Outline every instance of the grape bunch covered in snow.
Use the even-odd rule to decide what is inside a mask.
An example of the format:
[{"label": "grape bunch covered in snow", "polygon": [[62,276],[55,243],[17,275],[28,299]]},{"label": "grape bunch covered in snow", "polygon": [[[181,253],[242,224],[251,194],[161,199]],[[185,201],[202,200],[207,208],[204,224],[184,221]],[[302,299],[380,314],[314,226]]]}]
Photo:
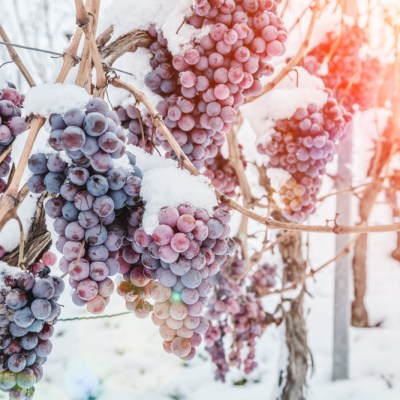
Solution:
[{"label": "grape bunch covered in snow", "polygon": [[125,136],[123,130],[115,124],[116,116],[102,99],[92,99],[85,110],[73,109],[62,115],[51,115],[50,120],[53,129],[50,135],[49,142],[53,148],[66,151],[67,155],[72,158],[72,165],[68,165],[59,154],[46,155],[42,153],[35,154],[29,159],[28,166],[33,174],[28,183],[30,190],[39,193],[46,190],[56,196],[48,200],[45,206],[46,215],[54,219],[54,230],[59,236],[55,247],[63,254],[60,264],[62,271],[69,274],[71,286],[75,289],[71,297],[77,305],[87,305],[88,312],[102,313],[114,289],[114,283],[110,277],[119,271],[118,252],[123,242],[126,224],[125,215],[127,209],[137,204],[141,185],[141,170],[135,166],[135,156],[128,154],[127,168],[115,167],[112,158],[120,158],[125,151]]},{"label": "grape bunch covered in snow", "polygon": [[[372,107],[375,103],[378,93],[379,86],[378,82],[383,72],[382,65],[378,58],[362,53],[368,42],[366,32],[357,26],[344,25],[339,36],[332,32],[327,35],[324,41],[312,50],[304,59],[304,67],[311,73],[319,75],[327,87],[333,91],[335,97],[345,106],[348,111],[353,111],[356,104],[362,110],[366,110]],[[324,73],[322,66],[328,57],[327,63],[328,73]]]},{"label": "grape bunch covered in snow", "polygon": [[280,189],[280,195],[284,205],[283,216],[289,220],[297,222],[303,222],[314,212],[318,193],[322,183],[322,177],[326,172],[326,166],[328,162],[332,161],[338,150],[339,140],[345,135],[347,122],[351,119],[349,115],[338,103],[335,98],[330,97],[324,105],[309,104],[307,108],[300,108],[289,118],[276,120],[271,132],[259,137],[257,147],[258,152],[269,156],[268,167],[283,169],[292,176],[283,183]]},{"label": "grape bunch covered in snow", "polygon": [[[277,269],[273,266],[262,266],[246,279],[246,267],[244,262],[237,254],[232,257],[222,266],[220,274],[216,276],[213,282],[214,289],[208,304],[207,319],[210,324],[205,336],[206,349],[210,354],[212,360],[216,367],[216,379],[224,381],[231,366],[241,369],[247,374],[251,373],[257,366],[256,357],[256,339],[261,337],[267,327],[275,321],[274,317],[263,309],[263,306],[257,292],[254,290],[255,286],[264,290],[273,288],[276,284],[276,279],[271,276]],[[226,351],[226,343],[230,343],[228,355]]]},{"label": "grape bunch covered in snow", "polygon": [[152,319],[159,328],[160,334],[164,341],[164,349],[185,360],[191,360],[196,354],[195,348],[202,342],[202,337],[208,326],[203,316],[205,303],[212,287],[210,279],[218,273],[221,265],[235,245],[229,238],[229,212],[219,206],[211,216],[205,209],[197,208],[189,204],[182,204],[176,207],[165,207],[160,210],[158,216],[158,225],[150,236],[140,225],[141,210],[136,210],[129,218],[130,225],[128,239],[132,245],[122,250],[124,278],[118,289],[119,293],[125,297],[128,309],[134,310],[136,315],[144,318],[153,310]]},{"label": "grape bunch covered in snow", "polygon": [[[21,110],[24,98],[17,90],[11,87],[7,87],[0,90],[0,155],[4,152],[9,145],[14,141],[15,137],[25,131],[27,127],[25,120],[25,118],[21,117]],[[0,193],[4,193],[6,186],[6,181],[4,180],[10,172],[10,167],[11,157],[6,156],[2,162],[0,162]]]},{"label": "grape bunch covered in snow", "polygon": [[[149,34],[155,39],[149,48],[152,54],[151,65],[153,70],[146,76],[145,82],[150,89],[163,97],[157,108],[171,132],[184,151],[197,167],[201,168],[205,160],[214,158],[225,140],[225,135],[236,118],[238,107],[243,104],[246,97],[260,94],[262,87],[260,80],[261,76],[270,74],[273,69],[270,63],[271,57],[282,55],[285,50],[286,32],[281,19],[276,15],[276,2],[247,0],[240,1],[226,0],[209,1],[205,0],[196,0],[192,15],[184,22],[195,28],[210,31],[198,40],[194,40],[186,45],[182,54],[171,55],[168,49],[168,43],[161,33],[150,27]],[[171,152],[171,148],[163,135],[156,130],[155,135],[166,151]]]},{"label": "grape bunch covered in snow", "polygon": [[43,373],[43,366],[52,350],[52,344],[50,339],[54,331],[54,326],[60,313],[60,307],[57,302],[64,289],[64,283],[62,279],[50,274],[50,268],[56,261],[55,255],[47,251],[43,256],[41,262],[37,262],[30,266],[27,271],[23,271],[18,268],[1,267],[1,278],[0,301],[1,305],[0,318],[0,362],[1,366],[0,379],[0,389],[9,393],[11,399],[31,399],[34,392],[34,385],[41,380]]}]

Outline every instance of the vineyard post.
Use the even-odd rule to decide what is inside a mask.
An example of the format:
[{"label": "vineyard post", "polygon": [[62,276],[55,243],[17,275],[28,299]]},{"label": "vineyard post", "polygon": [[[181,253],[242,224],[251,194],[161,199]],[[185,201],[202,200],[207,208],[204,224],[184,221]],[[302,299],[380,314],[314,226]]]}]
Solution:
[{"label": "vineyard post", "polygon": [[[350,285],[352,256],[349,251],[345,256],[337,260],[335,270],[334,309],[333,377],[333,380],[348,379],[349,375],[349,329],[351,318]],[[352,185],[352,137],[354,124],[354,120],[348,128],[347,135],[341,145],[341,150],[338,156],[338,166],[336,182],[336,189],[339,191]],[[346,192],[337,195],[336,210],[340,223],[348,224],[352,223],[352,192]],[[336,238],[336,255],[340,252],[347,246],[350,239],[350,235],[338,235]]]}]

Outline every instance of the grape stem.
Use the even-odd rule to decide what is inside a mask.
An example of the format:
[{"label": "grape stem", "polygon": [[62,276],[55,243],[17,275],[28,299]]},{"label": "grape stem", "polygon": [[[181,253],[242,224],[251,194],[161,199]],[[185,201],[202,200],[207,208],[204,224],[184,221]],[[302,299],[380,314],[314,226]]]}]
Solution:
[{"label": "grape stem", "polygon": [[[83,3],[83,0],[75,0],[76,16],[76,23],[83,31],[86,39],[89,44],[90,56],[92,62],[93,62],[96,73],[96,88],[97,90],[96,95],[103,93],[107,83],[107,79],[103,67],[100,54],[96,43],[95,36],[100,3],[100,0],[92,0],[91,7],[91,11],[90,15],[94,18],[91,19]],[[88,82],[88,88],[91,84],[91,81]],[[91,66],[89,62],[89,69]]]},{"label": "grape stem", "polygon": [[12,149],[12,142],[3,152],[0,156],[0,165],[10,153]]},{"label": "grape stem", "polygon": [[[244,205],[248,208],[253,201],[250,187],[246,176],[242,160],[241,161],[239,148],[237,140],[237,133],[233,125],[231,129],[227,134],[227,138],[229,150],[229,157],[232,162],[232,165],[238,178],[239,184],[243,198]],[[238,237],[245,265],[244,272],[236,279],[239,281],[250,271],[252,266],[248,250],[248,227],[249,217],[243,214],[240,226]],[[240,120],[238,128],[240,128],[241,122]]]},{"label": "grape stem", "polygon": [[[75,84],[82,87],[86,87],[87,92],[90,94],[92,89],[92,71],[91,48],[90,41],[87,36],[85,38],[83,50],[81,56],[79,67],[76,79]],[[88,2],[89,4],[87,14],[88,14],[89,22],[88,22],[91,34],[94,34],[93,29],[95,29],[94,18],[95,20],[99,16],[94,14],[100,10],[95,8],[95,4],[92,2]],[[77,25],[80,26],[84,23],[85,19],[80,23],[78,17],[78,10],[77,13]]]},{"label": "grape stem", "polygon": [[[233,209],[266,226],[270,229],[277,230],[295,231],[315,233],[332,233],[338,235],[348,234],[375,233],[396,232],[400,231],[400,224],[392,224],[371,226],[363,223],[359,225],[351,226],[337,224],[336,219],[326,220],[326,225],[305,225],[280,221],[268,216],[263,216],[241,205],[228,197],[218,190],[214,188],[215,194],[220,201]],[[181,165],[194,175],[201,175],[188,158],[164,123],[161,116],[157,111],[149,99],[140,91],[116,77],[111,83],[114,86],[128,91],[135,97],[136,101],[143,104],[147,109],[153,120],[155,127],[161,131],[164,135],[181,162]]]},{"label": "grape stem", "polygon": [[142,47],[148,48],[151,43],[151,38],[147,32],[142,30],[135,30],[120,36],[101,50],[103,61],[108,67],[112,66],[114,62],[124,54],[128,52],[134,52],[137,48]]},{"label": "grape stem", "polygon": [[305,8],[297,18],[296,20],[291,27],[287,30],[288,34],[290,34],[299,24],[302,20],[304,16],[305,16],[307,12],[312,6],[313,0],[312,0],[309,5],[308,4]]},{"label": "grape stem", "polygon": [[17,222],[19,226],[20,236],[19,252],[18,257],[18,267],[25,269],[25,267],[23,267],[24,253],[24,248],[25,238],[23,225],[21,220],[19,216],[17,214],[14,218]]}]

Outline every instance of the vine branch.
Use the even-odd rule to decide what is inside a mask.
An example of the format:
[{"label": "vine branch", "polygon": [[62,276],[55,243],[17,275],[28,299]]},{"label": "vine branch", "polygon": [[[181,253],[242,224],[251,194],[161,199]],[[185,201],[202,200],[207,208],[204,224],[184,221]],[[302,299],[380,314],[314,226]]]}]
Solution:
[{"label": "vine branch", "polygon": [[[400,231],[400,224],[394,224],[370,226],[365,224],[355,226],[339,225],[335,219],[326,221],[326,225],[304,225],[288,222],[278,221],[272,217],[266,217],[246,208],[228,197],[214,187],[215,193],[218,199],[223,203],[242,214],[247,216],[255,221],[267,226],[269,229],[305,232],[322,233],[331,233],[339,235],[358,233],[373,233],[396,232]],[[118,78],[111,82],[113,86],[126,90],[132,94],[136,100],[145,106],[153,120],[154,125],[162,132],[180,161],[181,165],[194,175],[202,175],[188,158],[164,123],[161,116],[144,93],[131,86]]]},{"label": "vine branch", "polygon": [[6,46],[9,54],[11,58],[17,66],[31,88],[32,87],[36,85],[36,84],[34,80],[24,64],[18,54],[15,50],[11,45],[7,45],[10,41],[2,25],[0,23],[0,36],[5,43]]}]

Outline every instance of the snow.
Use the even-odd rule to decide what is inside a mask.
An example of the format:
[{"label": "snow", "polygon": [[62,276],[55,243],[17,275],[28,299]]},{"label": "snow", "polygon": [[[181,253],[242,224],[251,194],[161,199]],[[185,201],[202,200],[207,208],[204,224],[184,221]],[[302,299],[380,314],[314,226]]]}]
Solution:
[{"label": "snow", "polygon": [[[132,73],[134,76],[117,72],[125,82],[133,86],[144,93],[147,98],[155,105],[159,103],[162,99],[161,97],[148,88],[144,81],[144,79],[147,73],[152,71],[150,63],[151,54],[148,49],[140,48],[133,53],[126,53],[113,64],[114,67]],[[129,104],[135,104],[135,99],[126,91],[114,87],[110,85],[107,90],[107,96],[113,107],[120,105],[125,106]],[[144,106],[139,103],[138,108],[144,110]]]},{"label": "snow", "polygon": [[311,36],[310,41],[309,49],[312,50],[324,41],[326,37],[329,33],[337,31],[340,29],[341,19],[342,17],[340,7],[336,7],[336,5],[332,3],[325,8],[320,17],[316,20],[313,32]]},{"label": "snow", "polygon": [[101,22],[99,31],[103,31],[110,25],[114,25],[113,39],[114,39],[125,33],[129,32],[135,29],[142,29],[146,30],[150,25],[154,24],[157,29],[162,31],[164,36],[168,41],[168,47],[172,54],[176,54],[181,52],[183,46],[187,45],[192,38],[199,37],[208,30],[201,31],[187,24],[181,25],[187,17],[192,14],[191,9],[195,1],[191,0],[174,0],[172,8],[170,2],[163,0],[148,0],[141,2],[140,12],[133,12],[133,3],[129,0],[114,0],[110,7],[106,9]]},{"label": "snow", "polygon": [[138,147],[131,146],[130,149],[136,155],[137,161],[137,166],[143,171],[143,177],[140,195],[145,203],[145,210],[143,218],[143,227],[147,234],[151,234],[158,224],[158,213],[161,208],[169,206],[178,206],[179,204],[188,203],[196,207],[205,209],[211,214],[215,206],[217,206],[217,200],[214,192],[210,185],[209,179],[203,176],[195,176],[179,166],[178,162],[155,155],[148,154]]},{"label": "snow", "polygon": [[4,284],[4,278],[6,275],[10,275],[12,276],[16,275],[22,271],[20,270],[22,269],[9,266],[9,265],[2,261],[0,261],[0,289],[2,289],[5,287]]},{"label": "snow", "polygon": [[3,77],[4,76],[0,75],[0,90],[8,87],[7,83],[4,79],[3,81]]},{"label": "snow", "polygon": [[270,180],[271,185],[274,187],[280,187],[280,185],[291,177],[291,175],[286,171],[280,168],[268,168],[267,171],[267,175]]},{"label": "snow", "polygon": [[274,90],[270,91],[252,102],[242,107],[242,113],[247,118],[258,135],[264,136],[261,140],[267,140],[272,130],[276,120],[290,118],[296,111],[299,107],[306,108],[309,104],[314,103],[321,107],[326,103],[328,96],[321,79],[310,74],[303,67],[296,67],[278,84]]},{"label": "snow", "polygon": [[353,147],[354,151],[353,158],[353,164],[357,166],[357,168],[353,169],[355,183],[364,183],[365,181],[370,162],[373,155],[374,142],[377,141],[384,131],[387,125],[388,119],[391,114],[389,110],[381,108],[376,108],[361,112],[357,112],[353,118],[353,129],[352,133],[354,142]]},{"label": "snow", "polygon": [[84,88],[71,84],[65,84],[57,83],[55,84],[45,84],[33,87],[27,92],[24,104],[25,112],[28,114],[40,115],[46,117],[53,113],[63,114],[69,109],[74,107],[83,108],[91,98]]}]

